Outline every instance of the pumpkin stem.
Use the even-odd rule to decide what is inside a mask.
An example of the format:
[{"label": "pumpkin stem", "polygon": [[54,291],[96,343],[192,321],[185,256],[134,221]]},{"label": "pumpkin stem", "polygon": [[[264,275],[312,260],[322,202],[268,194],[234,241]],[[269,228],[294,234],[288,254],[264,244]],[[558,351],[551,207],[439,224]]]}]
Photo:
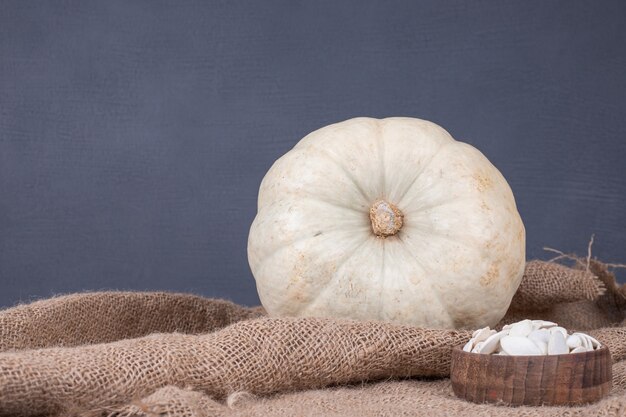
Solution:
[{"label": "pumpkin stem", "polygon": [[394,205],[382,199],[378,199],[370,208],[370,218],[373,232],[378,236],[383,238],[394,235],[402,228],[403,222],[403,213]]}]

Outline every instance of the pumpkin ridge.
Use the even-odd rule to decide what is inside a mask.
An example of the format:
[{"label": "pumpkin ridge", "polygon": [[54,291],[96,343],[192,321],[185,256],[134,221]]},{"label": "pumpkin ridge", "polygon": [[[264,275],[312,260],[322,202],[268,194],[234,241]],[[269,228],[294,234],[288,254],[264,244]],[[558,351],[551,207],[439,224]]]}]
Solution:
[{"label": "pumpkin ridge", "polygon": [[327,149],[318,147],[313,145],[309,145],[310,148],[319,152],[325,155],[332,161],[336,164],[348,179],[352,182],[359,192],[364,199],[366,203],[372,200],[369,197],[353,174],[348,171],[337,159],[339,157]]},{"label": "pumpkin ridge", "polygon": [[312,298],[309,303],[300,310],[299,314],[304,314],[313,307],[314,307],[316,302],[320,299],[320,297],[328,292],[331,287],[330,283],[336,281],[340,268],[344,266],[348,260],[352,258],[356,254],[358,250],[362,248],[365,244],[369,242],[369,239],[364,239],[361,243],[356,246],[352,252],[348,255],[337,265],[335,271],[327,282],[325,286],[314,296]]},{"label": "pumpkin ridge", "polygon": [[[444,200],[426,205],[419,206],[411,210],[406,209],[402,210],[405,216],[411,213],[417,213],[434,209],[439,207],[464,201],[476,199],[476,196],[462,196],[460,197],[456,196],[452,196]],[[406,203],[406,207],[410,207],[415,200],[419,197],[419,196]]]},{"label": "pumpkin ridge", "polygon": [[357,213],[362,215],[364,208],[357,208],[353,206],[346,205],[341,203],[322,198],[316,197],[310,194],[306,195],[299,195],[292,191],[289,191],[284,194],[287,195],[292,196],[300,200],[310,200],[331,206],[335,208],[342,209]]},{"label": "pumpkin ridge", "polygon": [[[423,265],[419,260],[417,256],[408,248],[414,246],[405,240],[398,236],[399,241],[400,239],[401,246],[419,267],[428,275],[432,275],[432,271],[428,268]],[[447,303],[443,302],[439,293],[434,287],[432,282],[428,279],[424,280],[428,284],[431,294],[433,294],[437,301],[440,306],[447,307]],[[445,310],[447,315],[450,322],[453,322],[453,320],[446,308]]]},{"label": "pumpkin ridge", "polygon": [[[263,267],[265,263],[284,251],[285,250],[291,248],[293,245],[302,241],[312,239],[317,236],[311,235],[304,235],[289,241],[285,241],[284,243],[277,246],[272,250],[270,254],[262,258],[259,265],[261,267]],[[346,232],[348,230],[335,229],[324,232],[328,235],[332,233],[342,232]],[[360,237],[353,239],[356,240],[360,240]],[[360,247],[360,243],[357,247]],[[368,229],[364,227],[366,230]]]},{"label": "pumpkin ridge", "polygon": [[[381,264],[381,275],[379,279],[379,297],[381,301],[383,300],[383,295],[385,292],[385,280],[386,276],[385,271],[385,259],[386,255],[385,250],[385,241],[380,242],[382,255]],[[378,305],[378,317],[382,317],[383,309],[384,309],[383,302],[379,302]]]},{"label": "pumpkin ridge", "polygon": [[[429,228],[426,232],[435,236],[449,242],[455,243],[465,248],[473,251],[478,250],[476,246],[465,242],[461,239],[455,238],[446,234],[442,231],[433,228]],[[416,226],[412,226],[408,225],[407,228],[419,234],[425,231],[424,229]],[[485,250],[482,247],[481,250]]]},{"label": "pumpkin ridge", "polygon": [[377,136],[378,148],[379,152],[380,168],[380,191],[382,196],[386,196],[386,185],[385,154],[384,143],[382,123],[384,123],[384,120],[379,120],[376,124]]},{"label": "pumpkin ridge", "polygon": [[403,205],[404,200],[406,196],[409,192],[417,180],[421,175],[430,165],[434,160],[441,152],[444,148],[450,145],[457,143],[453,138],[452,142],[448,142],[441,145],[431,156],[423,165],[419,171],[411,181],[404,191],[401,195],[402,195],[397,205]]}]

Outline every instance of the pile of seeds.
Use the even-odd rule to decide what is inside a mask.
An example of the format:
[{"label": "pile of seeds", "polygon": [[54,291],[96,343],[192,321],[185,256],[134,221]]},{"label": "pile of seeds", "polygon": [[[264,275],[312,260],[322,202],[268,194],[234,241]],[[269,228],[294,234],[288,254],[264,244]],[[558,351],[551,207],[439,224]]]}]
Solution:
[{"label": "pile of seeds", "polygon": [[462,349],[467,352],[487,354],[510,355],[553,355],[591,351],[600,347],[600,343],[595,338],[583,333],[576,333],[568,334],[566,329],[552,322],[539,320],[523,320],[513,324],[505,325],[501,331],[497,332],[487,327],[477,330],[473,333],[472,337]]}]

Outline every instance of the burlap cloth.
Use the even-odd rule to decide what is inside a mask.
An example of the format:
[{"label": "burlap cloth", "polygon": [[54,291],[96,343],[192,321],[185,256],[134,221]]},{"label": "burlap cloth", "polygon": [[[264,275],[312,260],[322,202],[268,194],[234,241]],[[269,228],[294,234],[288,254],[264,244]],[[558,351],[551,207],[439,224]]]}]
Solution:
[{"label": "burlap cloth", "polygon": [[249,416],[253,415],[342,416],[424,415],[433,416],[626,416],[626,327],[622,327],[626,302],[623,289],[617,286],[607,266],[592,260],[586,265],[578,260],[573,267],[537,261],[528,262],[525,275],[503,323],[530,317],[556,321],[572,330],[585,330],[610,348],[614,359],[612,395],[596,404],[572,408],[540,407],[511,407],[471,404],[455,398],[448,380],[451,348],[468,340],[472,331],[426,329],[388,323],[312,318],[266,318],[262,310],[242,307],[228,302],[181,294],[112,292],[77,294],[58,297],[0,311],[0,415],[171,416]]}]

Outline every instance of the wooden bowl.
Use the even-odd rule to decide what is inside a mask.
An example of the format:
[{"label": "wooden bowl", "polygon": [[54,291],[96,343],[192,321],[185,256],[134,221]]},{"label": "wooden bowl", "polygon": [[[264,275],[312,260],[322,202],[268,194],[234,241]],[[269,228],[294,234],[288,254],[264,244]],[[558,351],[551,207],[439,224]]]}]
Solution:
[{"label": "wooden bowl", "polygon": [[456,396],[475,403],[502,403],[506,405],[577,405],[596,402],[610,393],[612,379],[612,360],[608,348],[604,346],[594,351],[570,354],[533,356],[508,356],[483,354],[464,352],[461,345],[452,350],[451,379],[453,390]]}]

